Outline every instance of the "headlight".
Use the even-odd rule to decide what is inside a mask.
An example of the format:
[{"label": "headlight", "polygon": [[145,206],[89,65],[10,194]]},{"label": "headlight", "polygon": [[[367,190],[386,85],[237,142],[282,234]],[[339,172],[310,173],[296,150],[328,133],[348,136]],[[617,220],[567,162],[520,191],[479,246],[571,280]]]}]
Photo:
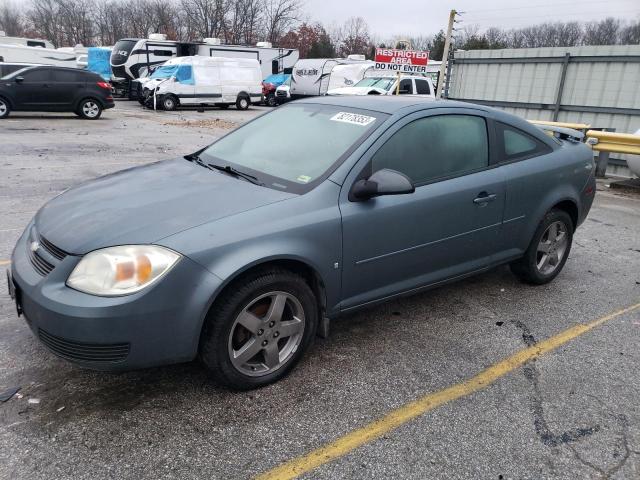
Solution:
[{"label": "headlight", "polygon": [[180,257],[178,253],[163,247],[151,245],[127,245],[113,247],[97,250],[85,255],[70,275],[66,283],[71,288],[87,293],[100,296],[113,296],[124,295],[136,292],[152,284],[173,267]]}]

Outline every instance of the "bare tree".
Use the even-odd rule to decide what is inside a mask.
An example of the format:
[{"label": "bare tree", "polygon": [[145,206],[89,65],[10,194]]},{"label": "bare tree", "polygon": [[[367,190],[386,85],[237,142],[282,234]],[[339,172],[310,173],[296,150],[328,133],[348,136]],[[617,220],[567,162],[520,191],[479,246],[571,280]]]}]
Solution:
[{"label": "bare tree", "polygon": [[362,17],[350,17],[345,23],[343,27],[343,38],[341,43],[338,47],[340,56],[345,56],[351,54],[361,54],[365,55],[370,53],[371,44],[368,24],[366,22]]},{"label": "bare tree", "polygon": [[620,21],[610,17],[598,22],[593,22],[586,24],[583,41],[585,45],[608,45],[617,43],[618,36],[620,31]]},{"label": "bare tree", "polygon": [[7,2],[0,6],[0,30],[4,31],[9,36],[21,36],[25,34],[26,27],[24,21],[23,12],[15,4]]},{"label": "bare tree", "polygon": [[275,43],[284,35],[297,20],[300,14],[300,0],[266,0],[264,6],[265,34],[268,41]]},{"label": "bare tree", "polygon": [[225,25],[225,21],[228,5],[224,0],[182,0],[181,5],[185,12],[192,22],[193,33],[201,38],[214,37],[220,37],[224,30]]}]

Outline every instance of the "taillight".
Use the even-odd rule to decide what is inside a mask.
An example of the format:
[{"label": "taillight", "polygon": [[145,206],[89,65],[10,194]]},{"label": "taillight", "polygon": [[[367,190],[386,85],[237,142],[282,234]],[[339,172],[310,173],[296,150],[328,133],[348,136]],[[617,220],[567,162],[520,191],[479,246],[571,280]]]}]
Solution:
[{"label": "taillight", "polygon": [[105,89],[111,90],[111,86],[110,83],[100,81],[102,82],[97,82],[97,86],[98,86]]}]

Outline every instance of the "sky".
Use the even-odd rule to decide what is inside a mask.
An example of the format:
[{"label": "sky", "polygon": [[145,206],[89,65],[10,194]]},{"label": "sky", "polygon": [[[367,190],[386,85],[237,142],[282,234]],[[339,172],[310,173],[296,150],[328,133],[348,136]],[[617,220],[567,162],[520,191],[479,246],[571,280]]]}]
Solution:
[{"label": "sky", "polygon": [[432,34],[446,27],[450,10],[454,8],[460,12],[466,12],[459,18],[464,22],[456,26],[477,25],[483,29],[493,26],[505,28],[514,28],[552,21],[590,21],[597,20],[610,16],[626,19],[640,19],[640,0],[586,0],[582,1],[560,0],[461,0],[452,1],[442,0],[304,0],[304,11],[308,19],[321,22],[326,26],[343,23],[346,18],[353,16],[363,17],[376,37],[386,38],[401,34],[409,35]]}]

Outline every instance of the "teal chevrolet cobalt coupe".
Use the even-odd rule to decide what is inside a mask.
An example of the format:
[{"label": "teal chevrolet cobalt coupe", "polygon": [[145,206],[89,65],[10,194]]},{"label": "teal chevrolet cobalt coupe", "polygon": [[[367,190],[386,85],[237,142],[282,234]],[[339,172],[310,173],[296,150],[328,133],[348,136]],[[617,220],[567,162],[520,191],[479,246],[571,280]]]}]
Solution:
[{"label": "teal chevrolet cobalt coupe", "polygon": [[368,305],[472,275],[508,262],[520,280],[539,285],[553,280],[562,270],[570,251],[573,233],[586,217],[595,195],[593,152],[578,140],[578,132],[557,130],[551,135],[517,117],[481,105],[411,98],[366,96],[315,98],[292,103],[253,120],[196,153],[111,174],[66,191],[43,206],[18,240],[8,275],[10,292],[36,337],[55,354],[86,367],[107,370],[130,369],[201,359],[217,381],[235,389],[250,389],[276,381],[293,369],[318,331],[326,332],[329,319]]}]

